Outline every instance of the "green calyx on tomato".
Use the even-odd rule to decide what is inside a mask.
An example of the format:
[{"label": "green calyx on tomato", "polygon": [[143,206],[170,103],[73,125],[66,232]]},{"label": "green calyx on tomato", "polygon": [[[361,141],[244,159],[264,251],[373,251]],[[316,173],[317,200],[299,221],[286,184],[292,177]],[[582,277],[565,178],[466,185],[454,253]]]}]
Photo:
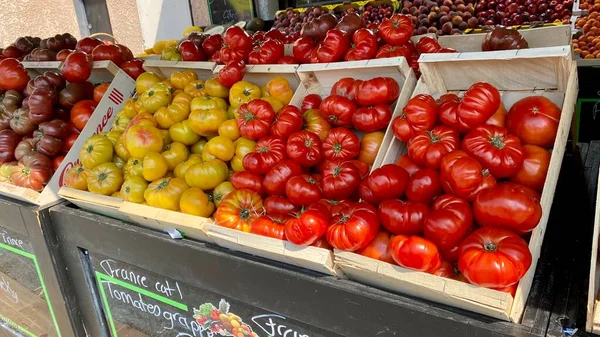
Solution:
[{"label": "green calyx on tomato", "polygon": [[247,220],[250,216],[251,215],[249,210],[244,208],[240,212],[240,219],[245,220]]},{"label": "green calyx on tomato", "polygon": [[486,242],[488,243],[484,243],[483,246],[485,250],[485,251],[490,252],[494,252],[498,249],[497,248],[496,244],[495,244],[491,242]]},{"label": "green calyx on tomato", "polygon": [[108,175],[107,174],[103,172],[104,173],[100,173],[98,176],[98,181],[102,182],[103,181],[107,178]]},{"label": "green calyx on tomato", "polygon": [[165,180],[161,181],[159,185],[158,185],[156,189],[159,191],[165,188],[169,185],[169,181],[168,180]]},{"label": "green calyx on tomato", "polygon": [[503,137],[498,135],[495,135],[490,138],[490,143],[495,147],[499,149],[503,149],[504,147],[504,139]]}]

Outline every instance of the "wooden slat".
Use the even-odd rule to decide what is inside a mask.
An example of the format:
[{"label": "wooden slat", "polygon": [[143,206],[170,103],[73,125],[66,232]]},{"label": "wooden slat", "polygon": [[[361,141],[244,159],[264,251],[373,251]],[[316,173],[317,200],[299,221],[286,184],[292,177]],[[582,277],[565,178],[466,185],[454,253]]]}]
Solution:
[{"label": "wooden slat", "polygon": [[62,187],[58,193],[62,198],[66,199],[76,205],[80,208],[95,213],[100,214],[117,219],[128,221],[128,217],[119,211],[119,209],[124,200],[119,198],[94,194],[86,191],[82,191],[66,187]]},{"label": "wooden slat", "polygon": [[187,70],[191,70],[195,71],[199,78],[204,80],[213,77],[213,71],[216,65],[216,62],[202,62],[180,61],[170,61],[149,59],[144,62],[144,69],[149,72],[153,72],[163,78],[169,78],[172,73]]},{"label": "wooden slat", "polygon": [[592,241],[590,268],[590,272],[588,288],[586,331],[596,333],[600,332],[600,313],[597,309],[598,306],[597,295],[600,289],[600,268],[598,268],[598,241],[600,233],[600,184],[597,185],[597,190],[594,219],[594,225]]}]

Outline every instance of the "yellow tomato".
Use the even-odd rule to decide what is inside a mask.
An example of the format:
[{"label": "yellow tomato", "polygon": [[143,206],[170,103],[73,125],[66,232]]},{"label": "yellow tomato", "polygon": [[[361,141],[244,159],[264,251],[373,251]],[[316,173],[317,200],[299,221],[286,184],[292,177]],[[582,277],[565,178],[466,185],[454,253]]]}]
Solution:
[{"label": "yellow tomato", "polygon": [[149,184],[144,194],[144,198],[150,207],[151,206],[176,211],[178,211],[181,196],[189,187],[183,178],[172,178],[163,178],[156,180]]},{"label": "yellow tomato", "polygon": [[275,98],[271,96],[267,96],[259,98],[269,103],[272,107],[276,114],[284,105],[280,101]]},{"label": "yellow tomato", "polygon": [[214,188],[219,184],[228,178],[229,172],[227,165],[222,161],[218,159],[215,159],[193,165],[185,172],[185,180],[189,186],[199,188],[203,190],[209,190]]},{"label": "yellow tomato", "polygon": [[84,167],[88,169],[92,169],[99,165],[103,163],[107,163],[111,161],[113,157],[113,150],[114,148],[112,142],[107,138],[103,136],[99,135],[94,135],[87,140],[83,145],[79,157]]},{"label": "yellow tomato", "polygon": [[242,156],[234,155],[234,156],[230,162],[231,169],[235,172],[245,171],[245,169],[243,166],[243,158]]},{"label": "yellow tomato", "polygon": [[228,109],[228,105],[224,99],[216,97],[206,96],[202,96],[198,97],[194,97],[190,105],[190,110],[194,110],[201,109],[205,110],[212,109],[219,109],[226,110]]},{"label": "yellow tomato", "polygon": [[137,203],[141,203],[145,201],[144,197],[144,193],[148,186],[148,182],[141,177],[137,176],[132,176],[124,181],[123,185],[121,187],[120,194],[123,200],[130,202]]},{"label": "yellow tomato", "polygon": [[110,196],[111,195],[119,190],[123,181],[121,171],[113,162],[105,162],[92,169],[87,177],[88,190],[93,193]]},{"label": "yellow tomato", "polygon": [[203,31],[200,27],[196,26],[190,26],[186,28],[185,29],[182,34],[183,36],[183,38],[187,38],[190,34],[194,32],[198,33],[202,33]]},{"label": "yellow tomato", "polygon": [[202,138],[191,146],[191,153],[194,154],[202,154],[203,150],[204,147],[207,142],[207,140],[203,138]]},{"label": "yellow tomato", "polygon": [[175,102],[168,106],[168,113],[170,118],[174,123],[183,121],[183,120],[187,119],[190,113],[190,106],[189,102],[179,101],[180,102]]},{"label": "yellow tomato", "polygon": [[183,92],[179,92],[179,93],[173,96],[174,97],[172,103],[185,103],[188,105],[189,105],[194,97],[191,95],[187,93]]},{"label": "yellow tomato", "polygon": [[114,147],[115,152],[118,157],[125,161],[130,160],[131,156],[125,145],[122,140],[121,136],[118,141],[116,143]]},{"label": "yellow tomato", "polygon": [[229,97],[229,91],[230,89],[220,84],[220,83],[216,77],[209,79],[205,81],[204,86],[207,95],[215,97],[225,98],[224,99]]},{"label": "yellow tomato", "polygon": [[260,87],[261,91],[261,97],[265,97],[269,96],[269,95],[266,85]]},{"label": "yellow tomato", "polygon": [[146,154],[143,160],[143,164],[142,173],[143,178],[148,181],[153,181],[162,177],[167,173],[168,169],[168,164],[166,160],[160,153],[156,152],[150,152]]},{"label": "yellow tomato", "polygon": [[261,97],[261,92],[259,87],[247,81],[239,81],[233,85],[230,89],[229,94],[229,101],[232,106],[237,107],[253,99]]},{"label": "yellow tomato", "polygon": [[161,150],[163,146],[163,139],[160,131],[156,128],[152,126],[140,125],[134,125],[127,132],[125,145],[132,157],[142,159],[148,152],[157,152]]},{"label": "yellow tomato", "polygon": [[184,177],[188,169],[194,165],[203,162],[202,158],[194,155],[190,155],[188,159],[182,162],[176,166],[173,172],[175,177]]},{"label": "yellow tomato", "polygon": [[213,200],[214,204],[218,207],[222,200],[231,192],[235,190],[233,186],[230,181],[225,181],[220,184],[214,188],[212,196],[213,196]]},{"label": "yellow tomato", "polygon": [[210,109],[208,110],[193,110],[190,114],[189,118],[190,126],[194,132],[200,135],[204,136],[208,136],[216,134],[220,125],[227,120],[227,114],[225,110],[219,109]]},{"label": "yellow tomato", "polygon": [[218,136],[209,140],[206,144],[204,150],[211,154],[217,158],[224,161],[228,161],[232,159],[234,155],[235,151],[235,146],[230,138],[223,136]]},{"label": "yellow tomato", "polygon": [[194,132],[190,125],[190,121],[187,119],[175,124],[169,128],[169,132],[170,136],[173,141],[182,143],[187,146],[193,145],[195,143],[200,139],[200,136]]},{"label": "yellow tomato", "polygon": [[217,159],[217,157],[209,152],[207,147],[205,146],[201,155],[201,157],[203,161],[207,161],[215,159]]},{"label": "yellow tomato", "polygon": [[170,134],[168,129],[159,129],[160,132],[163,140],[163,146],[165,146],[172,143],[172,138],[171,140]]},{"label": "yellow tomato", "polygon": [[196,72],[192,70],[183,70],[185,71],[174,72],[170,77],[170,81],[173,87],[177,89],[184,89],[190,82],[198,79]]},{"label": "yellow tomato", "polygon": [[207,92],[205,88],[205,81],[203,80],[194,80],[187,84],[184,89],[184,92],[194,97],[205,96],[207,95]]},{"label": "yellow tomato", "polygon": [[157,122],[155,117],[151,114],[147,112],[140,112],[131,120],[127,127],[127,128],[131,127],[135,125],[141,125],[157,127]]},{"label": "yellow tomato", "polygon": [[288,105],[292,98],[294,93],[290,86],[289,82],[284,77],[278,76],[268,82],[266,86],[267,88],[268,95],[274,98],[280,102],[284,105]]},{"label": "yellow tomato", "polygon": [[238,115],[238,111],[239,107],[237,107],[229,106],[228,110],[227,111],[227,115],[228,119],[237,119]]},{"label": "yellow tomato", "polygon": [[[141,94],[148,90],[149,88],[158,83],[162,81],[161,80],[159,76],[151,72],[147,72],[140,74],[136,80],[136,92]],[[156,53],[159,54],[160,52]]]},{"label": "yellow tomato", "polygon": [[78,164],[69,169],[65,174],[64,179],[65,185],[71,188],[78,189],[78,190],[87,191],[87,177],[89,173],[89,170],[85,169],[82,164]]},{"label": "yellow tomato", "polygon": [[124,176],[126,180],[132,177],[142,177],[143,161],[142,159],[130,158],[127,162],[123,168]]},{"label": "yellow tomato", "polygon": [[169,109],[166,107],[160,107],[154,114],[154,116],[157,122],[158,127],[162,129],[167,129],[171,127],[176,122],[171,119],[171,118],[169,114]]},{"label": "yellow tomato", "polygon": [[183,144],[179,142],[173,142],[173,143],[166,145],[163,149],[162,155],[165,159],[167,163],[169,172],[170,171],[174,170],[177,165],[184,161],[188,159],[189,153],[187,147]]},{"label": "yellow tomato", "polygon": [[112,142],[113,146],[116,144],[117,140],[119,140],[121,136],[122,132],[114,131],[110,130],[112,131],[110,131],[103,133],[102,134],[108,139]]},{"label": "yellow tomato", "polygon": [[209,199],[205,193],[201,190],[197,188],[192,187],[184,192],[180,200],[180,206],[181,212],[198,216],[203,217],[209,217],[214,212],[215,206]]},{"label": "yellow tomato", "polygon": [[130,123],[131,119],[128,115],[124,114],[117,114],[114,119],[111,128],[111,130],[119,132],[124,132],[128,124]]},{"label": "yellow tomato", "polygon": [[137,113],[137,112],[135,108],[135,102],[133,98],[129,98],[124,104],[123,109],[116,115],[122,114],[129,117],[129,118],[133,118]]},{"label": "yellow tomato", "polygon": [[124,166],[126,162],[118,156],[117,155],[113,155],[112,162],[120,169],[122,169]]},{"label": "yellow tomato", "polygon": [[176,89],[173,86],[170,80],[168,79],[164,80],[161,83],[165,85],[171,94],[173,97]]},{"label": "yellow tomato", "polygon": [[233,141],[237,140],[240,136],[240,135],[236,120],[232,119],[229,119],[221,124],[218,129],[218,135],[226,137]]},{"label": "yellow tomato", "polygon": [[141,100],[144,109],[151,113],[155,112],[161,107],[166,107],[170,102],[172,98],[171,93],[169,89],[166,85],[162,83],[158,83],[151,87],[149,90],[142,94]]},{"label": "yellow tomato", "polygon": [[167,44],[167,40],[158,40],[160,41],[156,41],[151,49],[154,54],[161,54],[164,48],[165,49]]},{"label": "yellow tomato", "polygon": [[256,142],[252,140],[242,137],[235,142],[236,147],[235,154],[236,155],[242,157],[242,158],[247,154],[254,151],[256,144]]}]

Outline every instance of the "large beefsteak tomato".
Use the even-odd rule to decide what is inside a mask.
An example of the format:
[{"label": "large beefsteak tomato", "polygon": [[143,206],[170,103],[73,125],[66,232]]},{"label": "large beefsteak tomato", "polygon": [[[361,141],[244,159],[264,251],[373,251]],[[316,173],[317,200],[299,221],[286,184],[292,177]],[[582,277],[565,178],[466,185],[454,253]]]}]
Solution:
[{"label": "large beefsteak tomato", "polygon": [[347,251],[355,251],[366,247],[375,237],[379,230],[379,220],[376,210],[372,206],[365,203],[356,203],[343,210],[338,214],[332,217],[326,232],[327,241],[336,249]]},{"label": "large beefsteak tomato", "polygon": [[265,174],[278,163],[280,163],[285,157],[285,150],[286,146],[284,142],[281,138],[271,136],[260,138],[256,145],[254,151],[245,155],[243,159],[243,167],[248,171],[257,174]]},{"label": "large beefsteak tomato", "polygon": [[215,214],[215,220],[216,224],[222,226],[247,232],[251,232],[251,225],[254,220],[264,213],[262,199],[256,192],[248,190],[237,190],[228,194],[221,202]]},{"label": "large beefsteak tomato", "polygon": [[379,204],[378,211],[382,226],[393,234],[398,234],[410,236],[413,235],[420,235],[423,231],[423,224],[426,217],[431,211],[428,204],[392,199],[390,200],[386,200]]},{"label": "large beefsteak tomato", "polygon": [[392,127],[393,131],[397,138],[404,142],[408,142],[416,133],[431,130],[436,124],[438,113],[438,107],[433,97],[429,95],[420,94],[410,99],[403,109],[400,115],[395,118]]},{"label": "large beefsteak tomato", "polygon": [[489,169],[490,173],[496,178],[507,178],[516,174],[521,167],[524,159],[524,155],[523,148],[520,141],[515,135],[509,134],[507,129],[491,125],[481,125],[471,130],[464,138],[462,144],[462,148],[465,152],[479,161],[483,167]]},{"label": "large beefsteak tomato", "polygon": [[408,143],[408,153],[412,160],[418,165],[422,167],[439,168],[442,160],[444,156],[453,151],[459,147],[459,134],[454,130],[442,125],[440,125],[429,131],[419,132],[412,137]]},{"label": "large beefsteak tomato", "polygon": [[561,113],[561,109],[555,104],[547,98],[543,96],[530,96],[520,100],[513,104],[508,113],[506,118],[506,122],[508,130],[519,138],[523,144],[536,145],[545,148],[551,147],[554,143],[558,129]]},{"label": "large beefsteak tomato", "polygon": [[424,237],[430,240],[443,252],[449,251],[460,244],[461,240],[466,237],[473,227],[473,215],[470,206],[468,202],[455,196],[449,195],[443,195],[434,202],[433,210],[426,218],[423,225],[424,233]]},{"label": "large beefsteak tomato", "polygon": [[361,199],[371,204],[376,205],[385,200],[392,199],[397,199],[404,195],[406,186],[409,179],[409,174],[400,166],[393,164],[388,164],[376,169],[365,179],[360,183],[359,192]]},{"label": "large beefsteak tomato", "polygon": [[429,273],[435,272],[442,264],[442,258],[435,244],[424,238],[417,236],[396,235],[390,242],[390,248],[394,261],[403,267]]}]

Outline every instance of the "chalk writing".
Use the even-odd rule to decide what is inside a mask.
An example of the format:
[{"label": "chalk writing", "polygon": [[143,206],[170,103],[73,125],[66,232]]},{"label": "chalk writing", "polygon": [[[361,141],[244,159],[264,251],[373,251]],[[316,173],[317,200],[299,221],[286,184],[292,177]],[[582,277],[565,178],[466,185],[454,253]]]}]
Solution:
[{"label": "chalk writing", "polygon": [[2,235],[3,242],[9,245],[17,247],[21,249],[21,250],[25,250],[25,248],[23,246],[23,240],[10,237],[7,232],[4,231],[1,233]]},{"label": "chalk writing", "polygon": [[223,13],[223,19],[227,21],[234,21],[238,19],[238,15],[231,9],[226,9]]},{"label": "chalk writing", "polygon": [[19,299],[17,294],[15,290],[12,289],[9,282],[4,279],[4,277],[0,278],[0,289],[4,291],[9,297],[9,298],[12,302],[16,304],[19,303]]},{"label": "chalk writing", "polygon": [[262,330],[270,336],[277,337],[275,336],[288,337],[311,337],[308,335],[302,334],[273,320],[283,320],[287,319],[283,316],[274,314],[265,314],[252,317],[252,321]]},{"label": "chalk writing", "polygon": [[106,273],[112,277],[121,279],[129,282],[135,285],[145,287],[143,288],[148,288],[147,280],[146,276],[144,276],[137,274],[133,271],[123,268],[118,268],[113,265],[116,263],[114,260],[103,260],[100,264],[103,269]]}]

